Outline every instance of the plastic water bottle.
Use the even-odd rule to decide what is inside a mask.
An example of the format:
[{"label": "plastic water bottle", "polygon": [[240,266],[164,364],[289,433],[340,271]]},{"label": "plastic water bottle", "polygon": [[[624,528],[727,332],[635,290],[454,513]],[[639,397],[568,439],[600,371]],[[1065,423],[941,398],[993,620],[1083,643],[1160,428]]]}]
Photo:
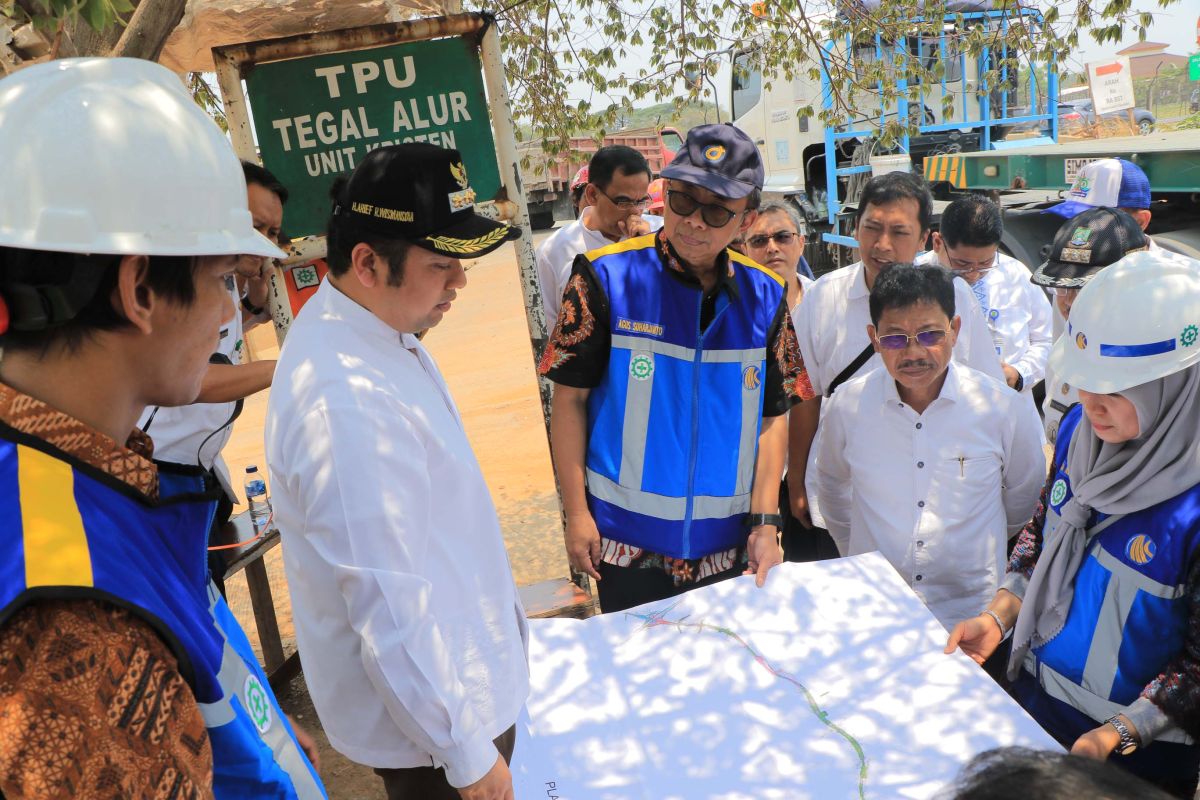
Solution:
[{"label": "plastic water bottle", "polygon": [[256,465],[251,465],[246,468],[244,488],[255,536],[260,536],[269,530],[271,524],[272,510],[268,496],[265,482]]}]

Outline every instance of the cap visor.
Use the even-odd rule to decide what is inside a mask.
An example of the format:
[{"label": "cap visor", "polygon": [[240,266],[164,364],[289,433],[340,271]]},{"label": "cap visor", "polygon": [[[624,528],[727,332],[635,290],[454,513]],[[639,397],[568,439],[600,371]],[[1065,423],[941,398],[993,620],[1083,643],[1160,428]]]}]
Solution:
[{"label": "cap visor", "polygon": [[495,250],[506,242],[519,237],[521,232],[519,228],[503,223],[499,223],[477,214],[473,214],[463,221],[430,235],[413,240],[413,244],[436,253],[462,259],[469,259],[481,257]]},{"label": "cap visor", "polygon": [[738,199],[748,196],[756,187],[751,184],[731,179],[690,164],[673,164],[663,169],[661,173],[663,178],[681,181],[699,186],[712,192],[717,195],[730,199]]},{"label": "cap visor", "polygon": [[1065,219],[1069,219],[1085,211],[1090,210],[1097,207],[1089,204],[1076,201],[1065,201],[1042,210],[1042,213],[1048,213],[1060,216]]}]

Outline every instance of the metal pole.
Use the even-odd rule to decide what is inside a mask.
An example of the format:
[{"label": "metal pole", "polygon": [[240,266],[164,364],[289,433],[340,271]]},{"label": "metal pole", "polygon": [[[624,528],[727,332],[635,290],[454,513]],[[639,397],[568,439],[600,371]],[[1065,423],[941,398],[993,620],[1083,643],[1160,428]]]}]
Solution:
[{"label": "metal pole", "polygon": [[[502,49],[494,22],[486,28],[482,37],[480,54],[493,125],[502,190],[517,207],[515,223],[520,226],[521,236],[514,244],[516,253],[535,368],[547,343],[548,332],[537,274],[535,256],[526,199],[521,178],[519,158],[509,96],[504,78]],[[550,436],[550,409],[552,383],[538,374],[537,380],[548,440]],[[585,574],[572,571],[570,576],[576,584],[590,592],[590,584]],[[561,488],[556,485],[561,520],[565,518],[562,503]]]}]

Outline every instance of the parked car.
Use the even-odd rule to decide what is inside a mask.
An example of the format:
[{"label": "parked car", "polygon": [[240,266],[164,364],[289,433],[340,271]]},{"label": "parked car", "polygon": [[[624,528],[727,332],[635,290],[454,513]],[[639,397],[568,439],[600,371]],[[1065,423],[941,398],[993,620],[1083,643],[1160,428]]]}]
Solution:
[{"label": "parked car", "polygon": [[[1092,126],[1096,124],[1096,117],[1091,99],[1083,99],[1059,104],[1060,126]],[[1156,119],[1150,111],[1136,106],[1133,110],[1134,122],[1139,134],[1144,135],[1151,133],[1156,125]],[[1129,111],[1113,111],[1100,116],[1101,123],[1124,124],[1128,121]]]}]

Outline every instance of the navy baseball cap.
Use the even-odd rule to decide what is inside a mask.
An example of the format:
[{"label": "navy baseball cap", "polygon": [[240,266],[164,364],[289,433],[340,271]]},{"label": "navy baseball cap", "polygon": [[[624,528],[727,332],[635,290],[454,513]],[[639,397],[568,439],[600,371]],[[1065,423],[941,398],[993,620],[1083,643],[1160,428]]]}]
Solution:
[{"label": "navy baseball cap", "polygon": [[1088,163],[1082,167],[1067,194],[1067,199],[1063,202],[1044,209],[1044,213],[1052,213],[1068,219],[1091,208],[1102,207],[1137,209],[1149,209],[1151,202],[1151,187],[1145,172],[1135,164],[1125,159],[1107,158]]},{"label": "navy baseball cap", "polygon": [[727,199],[741,199],[756,189],[761,190],[764,180],[764,169],[757,147],[746,133],[729,123],[697,126],[690,129],[683,146],[677,153],[671,164],[661,171],[662,177],[699,186]]}]

